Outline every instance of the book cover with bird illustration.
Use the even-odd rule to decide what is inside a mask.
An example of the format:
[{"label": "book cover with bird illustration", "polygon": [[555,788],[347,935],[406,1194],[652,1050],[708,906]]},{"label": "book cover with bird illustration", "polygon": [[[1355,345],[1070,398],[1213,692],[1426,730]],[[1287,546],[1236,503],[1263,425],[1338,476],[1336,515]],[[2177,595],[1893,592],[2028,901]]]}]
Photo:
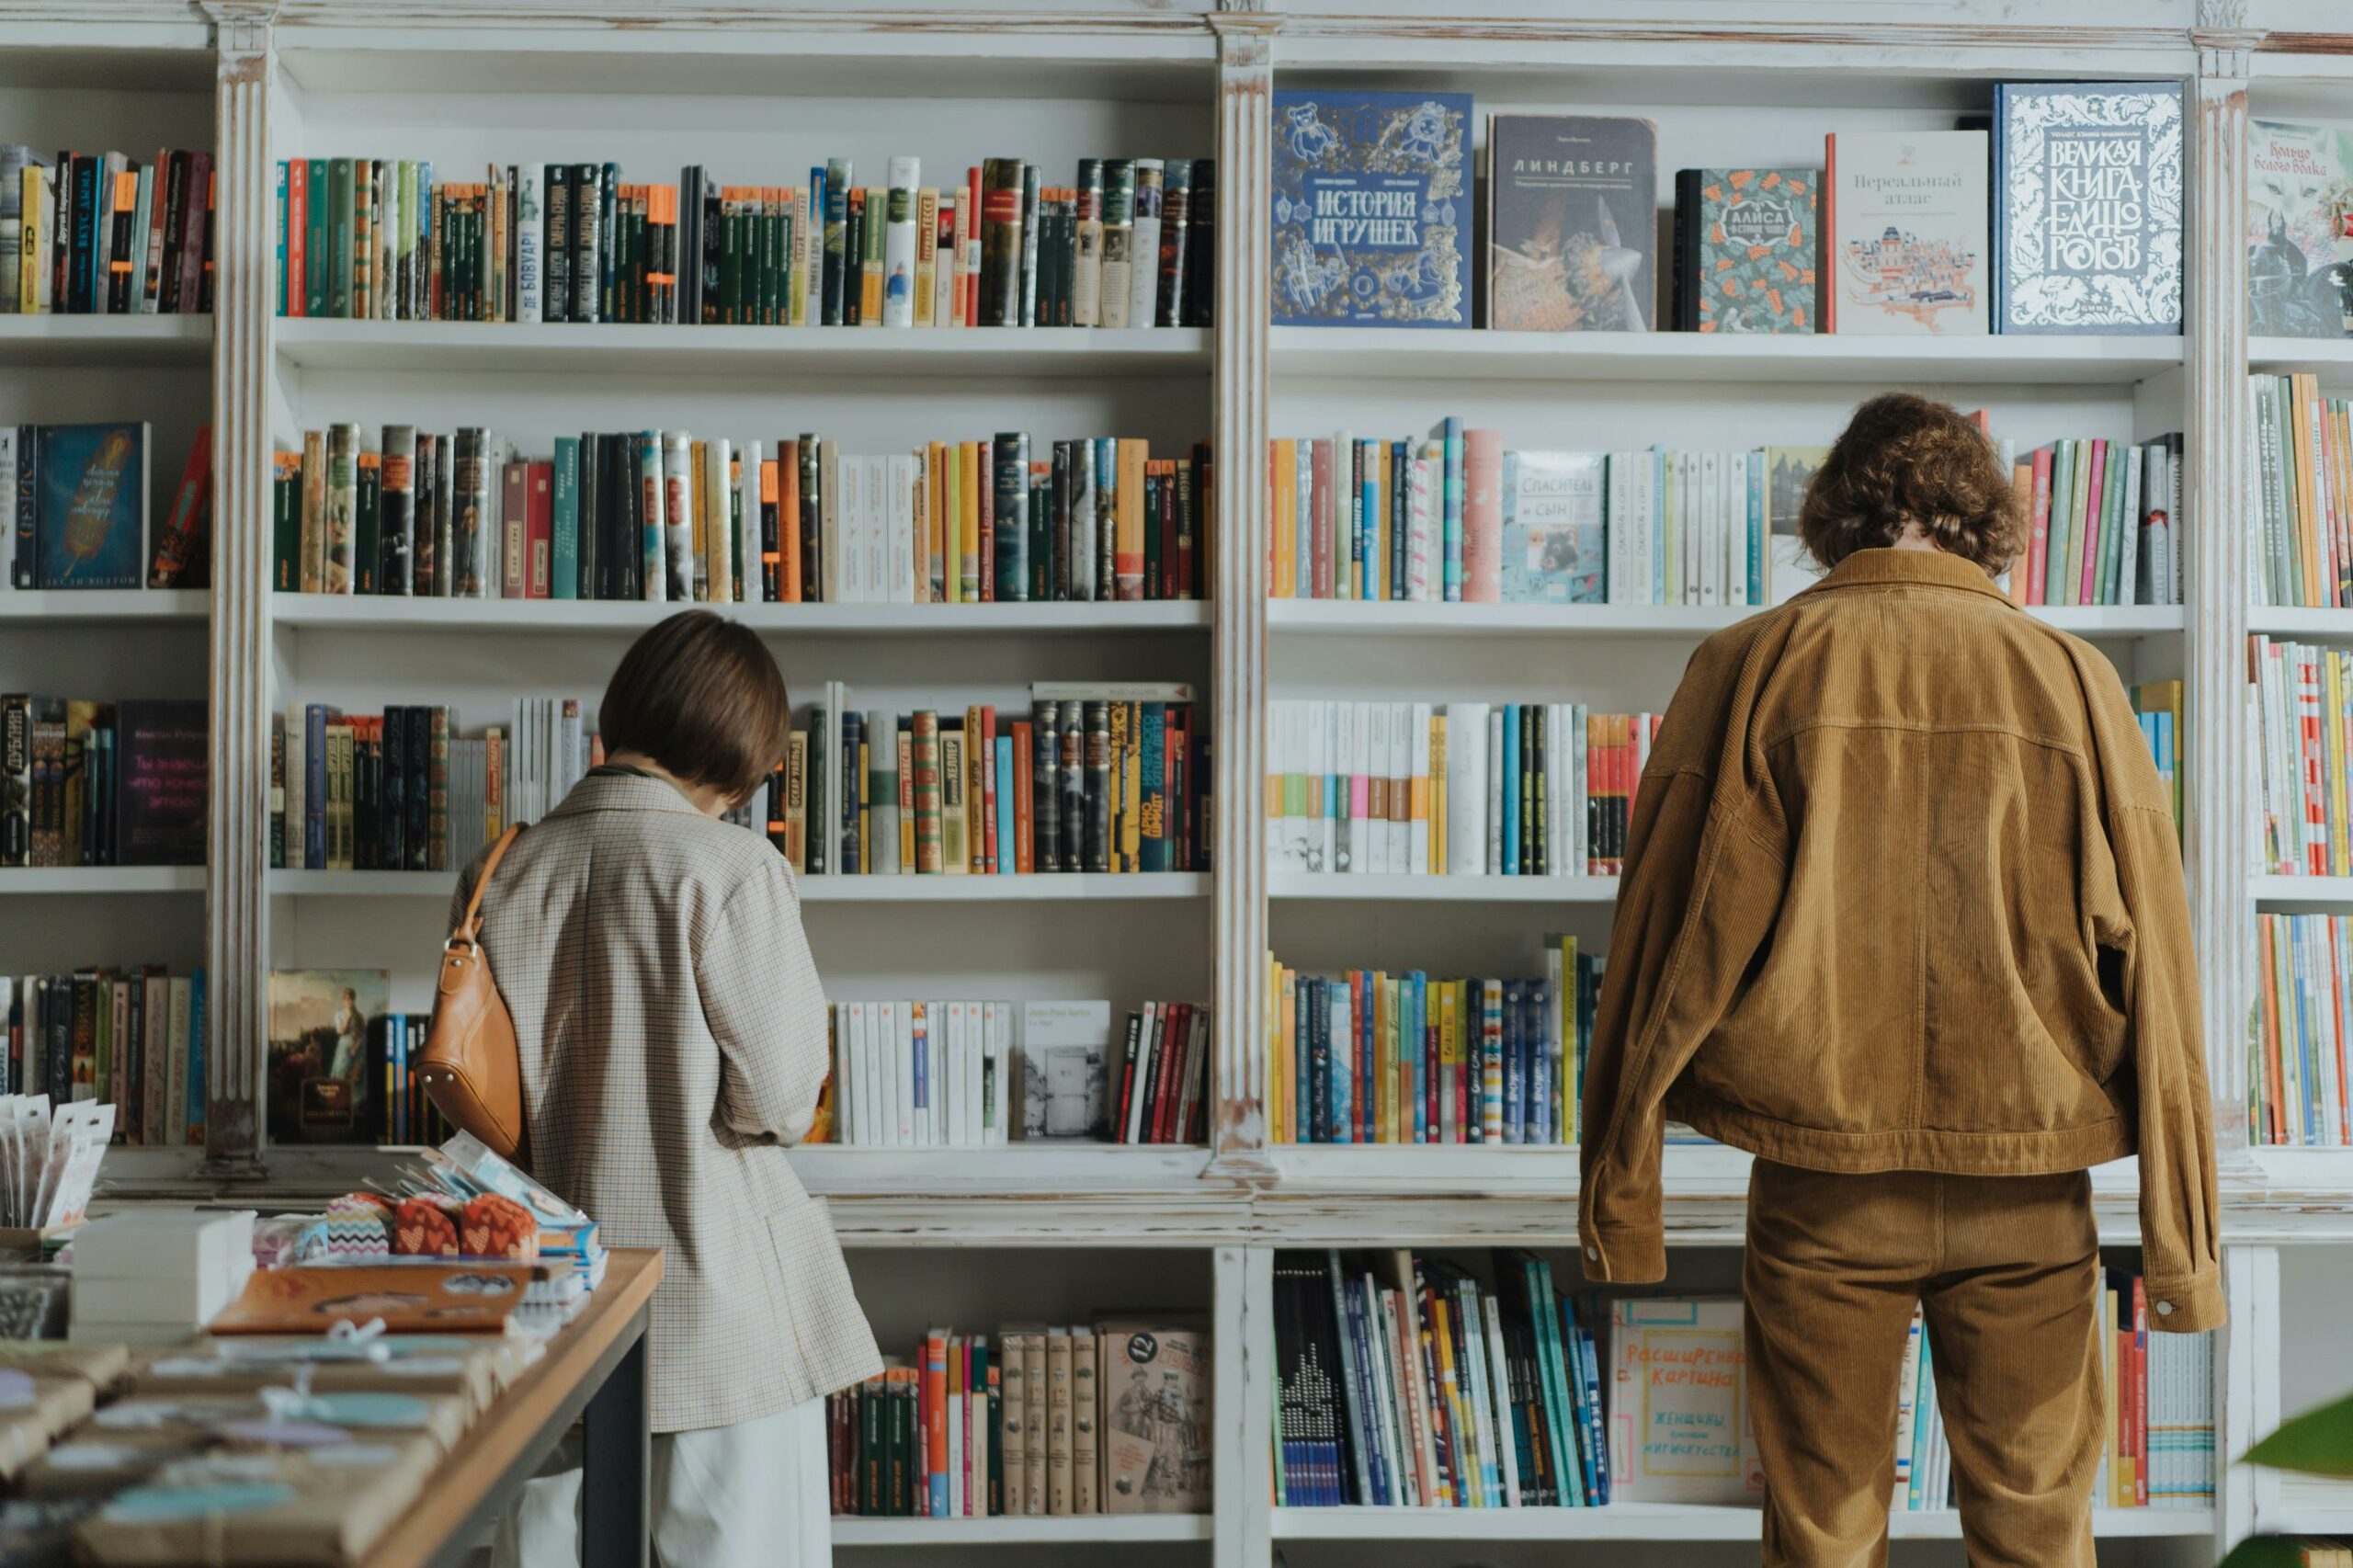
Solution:
[{"label": "book cover with bird illustration", "polygon": [[1472,98],[1466,94],[1337,91],[1278,91],[1273,97],[1271,306],[1275,324],[1464,327],[1470,324]]},{"label": "book cover with bird illustration", "polygon": [[1605,116],[1496,114],[1489,121],[1489,325],[1496,330],[1649,332],[1656,327],[1656,132],[1649,119]]},{"label": "book cover with bird illustration", "polygon": [[142,587],[148,558],[147,537],[150,428],[144,423],[47,426],[37,427],[35,460],[34,528],[39,563],[38,586],[49,589],[115,589]]},{"label": "book cover with bird illustration", "polygon": [[1803,168],[1683,169],[1677,174],[1675,325],[1677,330],[1731,334],[1816,333],[1820,326],[1817,295],[1819,171]]}]

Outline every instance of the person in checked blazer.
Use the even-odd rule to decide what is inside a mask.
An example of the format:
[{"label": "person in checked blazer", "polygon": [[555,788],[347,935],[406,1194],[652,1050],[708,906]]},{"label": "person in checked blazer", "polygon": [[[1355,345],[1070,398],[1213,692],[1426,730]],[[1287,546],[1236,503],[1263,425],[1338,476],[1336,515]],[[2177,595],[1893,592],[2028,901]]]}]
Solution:
[{"label": "person in checked blazer", "polygon": [[[655,1560],[673,1568],[805,1568],[830,1561],[824,1398],[881,1369],[824,1207],[804,1190],[785,1153],[810,1131],[828,1065],[826,1012],[789,862],[760,836],[718,819],[764,784],[787,747],[790,705],[779,671],[755,631],[705,610],[674,615],[638,638],[613,676],[598,713],[607,758],[511,846],[483,897],[480,944],[517,1028],[531,1172],[596,1220],[608,1244],[663,1250],[648,1340],[653,1491],[648,1508]],[[579,1449],[567,1443],[495,1532],[494,1561],[530,1568],[577,1562]],[[450,917],[454,926],[480,873],[481,857],[462,873]]]}]

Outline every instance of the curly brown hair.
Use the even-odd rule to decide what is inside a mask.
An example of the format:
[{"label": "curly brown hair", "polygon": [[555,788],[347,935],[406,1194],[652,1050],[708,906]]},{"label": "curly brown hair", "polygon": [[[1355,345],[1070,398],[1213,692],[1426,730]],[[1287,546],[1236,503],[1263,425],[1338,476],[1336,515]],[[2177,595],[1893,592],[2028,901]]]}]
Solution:
[{"label": "curly brown hair", "polygon": [[1992,574],[2008,568],[2023,545],[2027,522],[1994,449],[1976,426],[1949,404],[1905,392],[1875,396],[1859,406],[1809,484],[1797,528],[1806,549],[1827,569],[1859,549],[1891,547],[1913,520],[1947,553],[1971,560]]}]

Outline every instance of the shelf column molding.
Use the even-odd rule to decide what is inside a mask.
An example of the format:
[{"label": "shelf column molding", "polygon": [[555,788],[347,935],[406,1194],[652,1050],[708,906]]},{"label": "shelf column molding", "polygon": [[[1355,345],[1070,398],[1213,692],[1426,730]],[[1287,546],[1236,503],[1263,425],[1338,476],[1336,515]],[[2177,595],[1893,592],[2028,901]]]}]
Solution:
[{"label": "shelf column molding", "polygon": [[259,1177],[268,945],[265,873],[268,829],[270,653],[268,614],[271,482],[267,410],[275,312],[273,222],[276,199],[268,130],[278,0],[203,0],[217,36],[212,438],[214,507],[210,638],[207,956],[208,998],[204,1173],[218,1178]]},{"label": "shelf column molding", "polygon": [[1264,813],[1254,806],[1263,790],[1267,667],[1267,615],[1261,574],[1266,524],[1263,466],[1268,421],[1267,210],[1273,41],[1280,18],[1250,11],[1210,16],[1218,42],[1218,271],[1215,309],[1215,585],[1217,613],[1211,657],[1216,725],[1214,885],[1216,1094],[1213,1170],[1237,1178],[1270,1176],[1265,1159],[1267,882]]},{"label": "shelf column molding", "polygon": [[[2228,1152],[2246,1144],[2247,977],[2252,974],[2253,930],[2246,896],[2245,653],[2246,599],[2241,526],[2247,480],[2246,251],[2236,240],[2245,206],[2248,68],[2255,34],[2227,24],[2193,32],[2200,61],[2189,147],[2195,176],[2188,233],[2214,237],[2188,249],[2188,278],[2186,596],[2188,608],[2185,665],[2187,723],[2199,743],[2188,749],[2185,846],[2193,931],[2202,980],[2203,1024],[2218,1146]],[[2243,0],[2202,0],[2200,19],[2230,24],[2243,17]]]}]

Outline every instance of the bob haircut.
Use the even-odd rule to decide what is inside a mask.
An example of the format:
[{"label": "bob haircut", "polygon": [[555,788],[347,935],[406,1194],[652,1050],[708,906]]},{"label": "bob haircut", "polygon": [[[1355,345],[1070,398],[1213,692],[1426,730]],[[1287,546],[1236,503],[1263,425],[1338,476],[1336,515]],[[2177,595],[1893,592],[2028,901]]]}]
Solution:
[{"label": "bob haircut", "polygon": [[1944,551],[1973,562],[1991,574],[2010,565],[2024,543],[2025,522],[2011,483],[1991,445],[1978,428],[1948,404],[1903,392],[1875,397],[1859,406],[1808,487],[1797,528],[1806,548],[1826,570],[1858,550],[1893,546],[1908,521],[1916,523]]},{"label": "bob haircut", "polygon": [[643,633],[629,649],[605,692],[598,716],[607,754],[630,751],[643,754],[683,782],[718,789],[733,805],[750,798],[782,758],[789,744],[790,706],[785,683],[773,658],[754,631],[705,609],[674,614]]}]

